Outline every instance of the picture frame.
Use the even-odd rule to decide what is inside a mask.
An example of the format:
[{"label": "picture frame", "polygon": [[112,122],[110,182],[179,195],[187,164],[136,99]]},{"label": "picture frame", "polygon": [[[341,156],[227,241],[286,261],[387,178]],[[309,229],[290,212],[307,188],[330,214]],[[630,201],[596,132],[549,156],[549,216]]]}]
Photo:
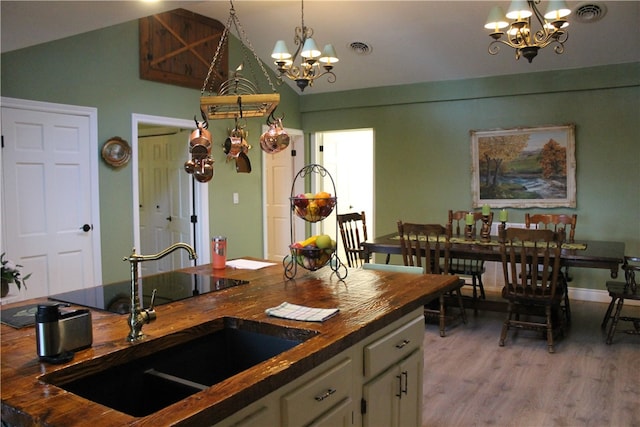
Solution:
[{"label": "picture frame", "polygon": [[472,164],[471,169],[472,202],[474,209],[486,205],[495,208],[520,208],[539,207],[544,208],[563,207],[576,208],[576,195],[575,124],[566,125],[470,131]]}]

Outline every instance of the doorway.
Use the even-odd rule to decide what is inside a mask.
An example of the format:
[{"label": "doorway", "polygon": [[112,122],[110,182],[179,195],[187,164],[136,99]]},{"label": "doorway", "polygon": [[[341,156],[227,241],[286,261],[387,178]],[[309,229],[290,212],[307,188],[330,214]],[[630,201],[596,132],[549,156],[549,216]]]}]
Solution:
[{"label": "doorway", "polygon": [[[293,226],[290,219],[291,208],[289,199],[294,179],[299,170],[304,166],[305,158],[304,136],[301,130],[284,128],[290,137],[290,145],[284,150],[275,154],[268,154],[263,151],[263,191],[264,209],[263,218],[265,218],[264,229],[264,257],[269,260],[280,261],[288,254],[293,232],[293,240],[299,240],[304,239],[305,225],[303,220],[295,217]],[[304,192],[304,182],[298,181],[294,190],[296,194]],[[267,130],[268,126],[263,126],[263,132]]]},{"label": "doorway", "polygon": [[[331,174],[338,198],[337,209],[327,219],[320,223],[315,233],[329,234],[335,240],[339,241],[339,232],[337,228],[335,214],[364,211],[366,215],[368,237],[372,239],[375,235],[374,189],[375,181],[373,170],[373,158],[374,135],[373,128],[361,129],[317,132],[312,140],[313,152],[317,163],[322,165]],[[325,180],[316,184],[317,191],[323,190],[332,193],[332,183]],[[338,247],[338,254],[341,260],[345,260],[344,249],[340,241]]]},{"label": "doorway", "polygon": [[99,209],[98,158],[94,153],[98,152],[97,129],[97,110],[93,108],[6,98],[2,98],[2,118],[3,148],[0,153],[2,168],[0,183],[2,190],[0,247],[14,263],[24,266],[24,271],[32,274],[33,280],[20,292],[11,288],[14,293],[3,299],[2,303],[43,296],[102,284]]},{"label": "doorway", "polygon": [[188,120],[132,114],[132,138],[133,202],[134,247],[142,254],[155,254],[172,244],[180,241],[191,244],[196,250],[199,258],[195,261],[190,261],[186,252],[178,251],[167,257],[154,263],[142,263],[141,276],[153,274],[188,267],[194,264],[207,264],[210,258],[209,232],[208,188],[206,184],[196,183],[192,176],[186,173],[183,166],[188,154],[188,140],[195,122]]}]

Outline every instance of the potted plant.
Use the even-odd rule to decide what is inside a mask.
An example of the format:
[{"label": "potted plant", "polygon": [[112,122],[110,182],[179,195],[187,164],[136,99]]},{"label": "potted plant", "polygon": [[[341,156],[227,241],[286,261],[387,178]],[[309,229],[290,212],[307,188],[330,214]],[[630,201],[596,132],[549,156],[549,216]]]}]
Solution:
[{"label": "potted plant", "polygon": [[0,254],[1,270],[1,282],[0,297],[5,297],[8,293],[10,283],[15,283],[18,289],[20,290],[22,285],[26,286],[25,282],[31,275],[31,273],[21,278],[21,273],[20,269],[23,265],[16,264],[5,258],[5,253]]}]

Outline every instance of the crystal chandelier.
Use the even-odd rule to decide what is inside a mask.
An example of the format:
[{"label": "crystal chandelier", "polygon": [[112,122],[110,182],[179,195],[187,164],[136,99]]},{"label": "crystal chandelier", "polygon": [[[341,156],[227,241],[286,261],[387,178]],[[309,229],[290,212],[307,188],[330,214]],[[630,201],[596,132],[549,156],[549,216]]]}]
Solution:
[{"label": "crystal chandelier", "polygon": [[[332,70],[335,63],[338,62],[334,47],[330,44],[326,44],[322,52],[318,49],[316,44],[312,37],[314,32],[312,28],[305,26],[304,21],[304,1],[302,0],[301,14],[302,20],[301,26],[295,28],[294,42],[297,46],[295,53],[291,56],[284,40],[277,40],[271,56],[275,61],[280,80],[284,76],[295,81],[302,92],[308,86],[313,86],[313,82],[318,78],[327,75],[327,80],[331,83],[336,82],[336,77]],[[299,54],[301,61],[300,65],[293,65]]]},{"label": "crystal chandelier", "polygon": [[[565,29],[569,24],[565,18],[571,13],[564,1],[550,1],[547,11],[543,16],[537,7],[541,0],[513,0],[505,16],[500,6],[494,6],[491,11],[484,27],[492,31],[490,37],[494,40],[490,43],[488,51],[493,55],[498,53],[500,49],[500,43],[516,49],[516,60],[523,56],[531,63],[534,57],[538,55],[538,50],[551,44],[555,44],[554,51],[558,54],[564,53],[564,44],[568,38],[568,33]],[[539,29],[534,29],[532,24],[536,22]],[[509,27],[506,32],[502,30]],[[512,20],[511,24],[506,20]],[[535,16],[535,21],[531,18]]]}]

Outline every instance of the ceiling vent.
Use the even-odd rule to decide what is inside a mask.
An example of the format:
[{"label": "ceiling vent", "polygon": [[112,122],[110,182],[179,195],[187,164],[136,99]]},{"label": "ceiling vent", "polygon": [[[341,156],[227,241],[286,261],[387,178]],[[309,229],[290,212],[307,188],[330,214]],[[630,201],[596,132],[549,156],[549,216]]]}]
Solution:
[{"label": "ceiling vent", "polygon": [[353,42],[348,45],[348,46],[352,52],[356,53],[358,55],[367,55],[371,53],[372,52],[372,48],[367,43],[363,42]]},{"label": "ceiling vent", "polygon": [[605,16],[607,11],[606,6],[602,4],[592,3],[584,3],[577,6],[575,10],[575,17],[577,22],[586,23],[591,23],[596,22],[600,20]]}]

